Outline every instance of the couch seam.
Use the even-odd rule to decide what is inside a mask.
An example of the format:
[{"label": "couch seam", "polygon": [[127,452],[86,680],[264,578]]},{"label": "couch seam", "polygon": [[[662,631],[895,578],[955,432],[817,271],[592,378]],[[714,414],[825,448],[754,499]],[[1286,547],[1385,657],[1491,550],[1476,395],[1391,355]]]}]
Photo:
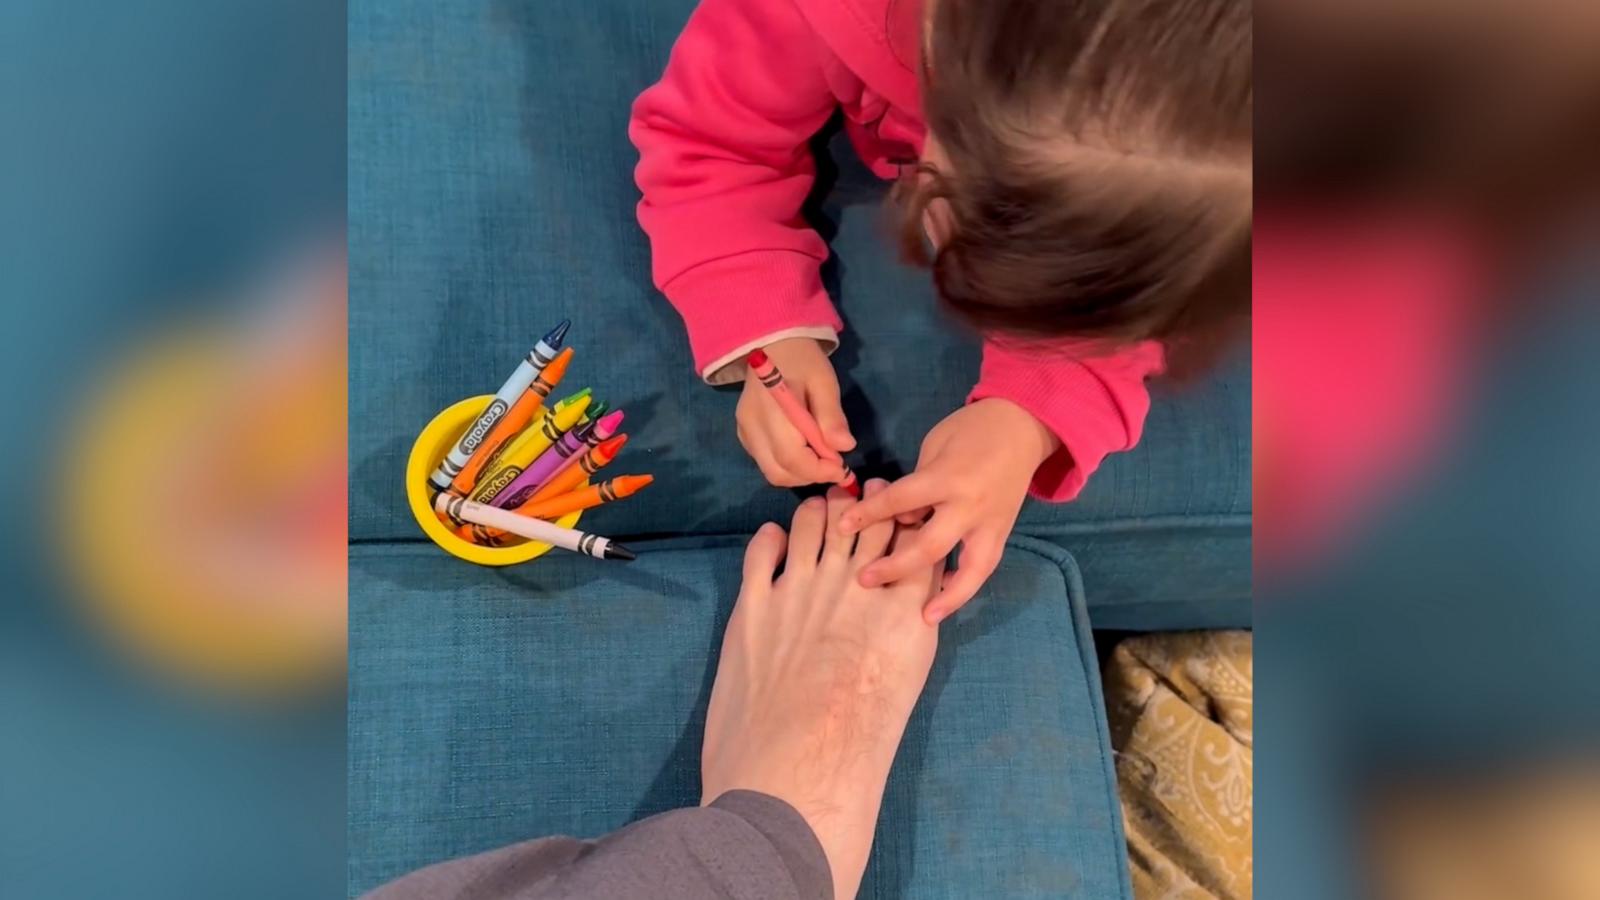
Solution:
[{"label": "couch seam", "polygon": [[1007,542],[1008,546],[1030,553],[1054,564],[1063,578],[1068,598],[1068,618],[1076,637],[1080,659],[1088,687],[1093,715],[1101,740],[1097,742],[1107,794],[1108,819],[1112,824],[1118,874],[1124,897],[1133,897],[1126,835],[1120,796],[1117,792],[1117,777],[1110,747],[1110,732],[1105,698],[1087,611],[1087,600],[1078,566],[1070,552],[1056,545],[1015,533]]},{"label": "couch seam", "polygon": [[[1047,541],[1057,536],[1065,536],[1167,531],[1222,532],[1239,530],[1250,531],[1254,520],[1251,514],[1229,514],[1213,516],[1169,516],[1139,517],[1061,524],[1030,529],[1025,526],[1023,531],[1012,536]],[[620,540],[647,540],[689,538],[735,538],[748,539],[752,533],[747,531],[723,531],[670,536],[647,534],[617,534]],[[366,537],[346,538],[349,546],[432,543],[420,533],[403,537]]]}]

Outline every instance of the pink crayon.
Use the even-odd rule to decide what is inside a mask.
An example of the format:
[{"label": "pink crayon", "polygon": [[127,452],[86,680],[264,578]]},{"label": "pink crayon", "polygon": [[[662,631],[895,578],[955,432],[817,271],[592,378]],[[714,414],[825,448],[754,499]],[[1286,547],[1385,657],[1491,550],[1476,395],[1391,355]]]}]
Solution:
[{"label": "pink crayon", "polygon": [[550,447],[531,464],[492,501],[492,505],[513,510],[531,497],[547,482],[578,461],[588,451],[615,434],[624,417],[623,410],[614,410],[595,422],[570,430],[555,444]]},{"label": "pink crayon", "polygon": [[782,374],[763,350],[757,349],[748,356],[748,363],[790,422],[802,435],[808,445],[818,457],[840,463],[844,470],[843,475],[837,483],[855,497],[860,497],[860,486],[853,471],[843,463],[842,457],[830,447],[823,435],[819,426],[800,400],[785,384]]}]

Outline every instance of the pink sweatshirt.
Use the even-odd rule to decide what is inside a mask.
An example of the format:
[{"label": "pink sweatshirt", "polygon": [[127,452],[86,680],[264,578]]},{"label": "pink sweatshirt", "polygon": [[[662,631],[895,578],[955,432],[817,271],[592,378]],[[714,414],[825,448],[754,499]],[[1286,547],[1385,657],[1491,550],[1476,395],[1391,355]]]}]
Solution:
[{"label": "pink sweatshirt", "polygon": [[[809,336],[835,348],[843,325],[823,287],[818,270],[829,249],[802,218],[801,207],[814,181],[814,163],[807,144],[837,108],[843,110],[852,145],[875,174],[890,180],[920,155],[925,135],[916,69],[920,45],[920,3],[888,0],[702,0],[675,45],[662,79],[636,99],[628,133],[642,156],[635,176],[643,195],[637,214],[652,243],[654,281],[684,318],[697,371],[711,384],[742,380],[749,351],[780,338]],[[1001,397],[1022,406],[1059,437],[1064,448],[1038,468],[1031,486],[1034,496],[1059,502],[1075,497],[1106,454],[1135,446],[1150,404],[1144,381],[1164,365],[1161,346],[1149,341],[1105,357],[1074,356],[1068,344],[1026,351],[986,341],[979,378],[967,401]]]}]

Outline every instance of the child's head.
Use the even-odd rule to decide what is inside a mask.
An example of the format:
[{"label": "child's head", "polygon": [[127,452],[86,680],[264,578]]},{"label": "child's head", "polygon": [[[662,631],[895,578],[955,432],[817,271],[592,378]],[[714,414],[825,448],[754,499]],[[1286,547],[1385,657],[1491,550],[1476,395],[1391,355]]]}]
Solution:
[{"label": "child's head", "polygon": [[[958,315],[984,331],[1035,337],[1076,337],[1114,345],[1153,337],[1179,344],[1220,334],[1249,312],[1251,211],[1251,14],[1248,0],[937,0],[930,15],[923,72],[924,103],[930,134],[919,180],[902,185],[908,253],[931,266],[940,296]],[[937,246],[930,256],[922,240],[926,227]]]}]

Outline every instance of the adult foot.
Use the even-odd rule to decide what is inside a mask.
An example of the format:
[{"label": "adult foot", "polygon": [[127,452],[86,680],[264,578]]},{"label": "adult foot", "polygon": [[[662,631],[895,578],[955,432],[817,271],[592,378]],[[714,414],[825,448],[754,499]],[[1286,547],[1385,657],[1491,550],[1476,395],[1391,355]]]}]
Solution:
[{"label": "adult foot", "polygon": [[[796,512],[788,537],[778,525],[766,524],[749,543],[744,564],[744,583],[728,626],[709,707],[702,756],[703,803],[734,789],[758,790],[785,800],[801,813],[816,834],[830,863],[837,898],[855,897],[865,867],[888,773],[910,714],[924,686],[936,651],[937,629],[924,623],[920,611],[937,584],[934,567],[885,587],[862,588],[856,579],[862,568],[886,554],[896,534],[893,520],[876,524],[853,536],[838,531],[839,518],[855,502],[837,488],[826,497],[804,501]],[[887,486],[876,479],[865,486],[869,496]]]}]

